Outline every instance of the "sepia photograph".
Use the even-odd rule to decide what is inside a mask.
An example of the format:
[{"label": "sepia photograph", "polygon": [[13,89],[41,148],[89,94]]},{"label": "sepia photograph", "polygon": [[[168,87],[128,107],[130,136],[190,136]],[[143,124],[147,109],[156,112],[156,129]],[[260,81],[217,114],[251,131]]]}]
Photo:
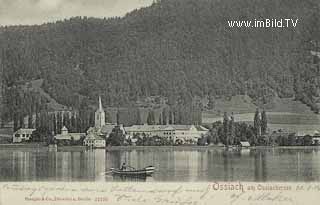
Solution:
[{"label": "sepia photograph", "polygon": [[[77,183],[133,183],[139,186],[161,183],[212,183],[212,191],[249,190],[242,182],[260,183],[261,190],[287,190],[292,188],[282,184],[268,186],[263,183],[320,183],[320,0],[81,0],[0,0],[0,183],[60,182]],[[172,202],[157,198],[157,204],[196,205],[190,202]],[[19,189],[6,184],[2,190]],[[285,199],[274,196],[273,201]],[[97,198],[105,202],[111,199]],[[24,200],[36,201],[35,197]],[[270,201],[272,196],[263,196]]]}]

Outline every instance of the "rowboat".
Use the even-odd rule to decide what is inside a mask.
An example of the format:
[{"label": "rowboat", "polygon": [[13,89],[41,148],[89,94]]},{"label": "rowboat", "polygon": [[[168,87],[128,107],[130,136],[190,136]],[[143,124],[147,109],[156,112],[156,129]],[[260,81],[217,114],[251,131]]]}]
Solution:
[{"label": "rowboat", "polygon": [[114,175],[129,177],[143,177],[152,176],[153,172],[154,174],[155,167],[153,166],[149,166],[142,169],[137,170],[135,169],[127,170],[123,170],[116,168],[110,168],[111,173]]}]

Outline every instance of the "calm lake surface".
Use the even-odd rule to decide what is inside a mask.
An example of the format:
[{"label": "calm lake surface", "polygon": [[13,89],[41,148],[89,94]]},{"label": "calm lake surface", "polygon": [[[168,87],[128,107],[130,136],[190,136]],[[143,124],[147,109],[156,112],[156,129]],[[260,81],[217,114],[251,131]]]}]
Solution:
[{"label": "calm lake surface", "polygon": [[285,181],[289,182],[304,181],[320,181],[320,153],[317,147],[305,149],[281,148],[255,149],[249,150],[228,151],[221,149],[197,149],[176,150],[169,148],[144,149],[144,150],[107,151],[102,149],[77,151],[49,151],[46,149],[31,149],[22,151],[18,149],[4,149],[0,150],[0,181],[118,181],[107,173],[111,167],[120,167],[121,163],[125,161],[133,167],[142,168],[153,164],[157,169],[153,177],[147,179],[147,181],[203,182],[214,181],[254,181],[258,182],[271,181]]}]

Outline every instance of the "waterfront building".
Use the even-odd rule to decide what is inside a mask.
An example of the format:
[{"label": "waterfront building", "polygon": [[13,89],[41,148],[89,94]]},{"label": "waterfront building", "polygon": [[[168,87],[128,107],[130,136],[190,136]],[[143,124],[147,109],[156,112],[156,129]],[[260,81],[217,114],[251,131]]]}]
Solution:
[{"label": "waterfront building", "polygon": [[83,145],[86,146],[98,148],[106,147],[106,140],[103,138],[98,136],[93,133],[89,133],[91,134],[88,134],[84,140]]},{"label": "waterfront building", "polygon": [[171,140],[175,141],[180,141],[184,143],[196,143],[198,139],[205,135],[209,130],[206,128],[202,126],[190,125],[132,125],[134,126],[126,127],[124,128],[127,134],[132,137],[135,135],[143,135],[147,137],[157,136]]},{"label": "waterfront building", "polygon": [[25,141],[29,141],[31,139],[33,131],[35,131],[35,129],[20,128],[20,129],[13,133],[13,138],[12,142],[15,143],[20,143]]},{"label": "waterfront building", "polygon": [[240,141],[240,146],[244,148],[246,148],[250,147],[250,143],[247,141]]},{"label": "waterfront building", "polygon": [[85,137],[85,133],[69,133],[69,132],[66,126],[62,126],[64,127],[61,130],[61,134],[55,135],[54,138],[55,140],[60,141],[67,141],[65,142],[70,141],[68,142],[75,141],[79,141],[80,139]]}]

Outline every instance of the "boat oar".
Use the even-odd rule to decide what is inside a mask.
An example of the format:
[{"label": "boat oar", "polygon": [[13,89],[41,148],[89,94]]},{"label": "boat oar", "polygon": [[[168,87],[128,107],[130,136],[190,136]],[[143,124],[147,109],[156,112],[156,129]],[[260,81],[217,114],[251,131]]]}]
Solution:
[{"label": "boat oar", "polygon": [[112,173],[112,171],[108,171],[106,172],[99,174],[101,175],[106,175]]}]

